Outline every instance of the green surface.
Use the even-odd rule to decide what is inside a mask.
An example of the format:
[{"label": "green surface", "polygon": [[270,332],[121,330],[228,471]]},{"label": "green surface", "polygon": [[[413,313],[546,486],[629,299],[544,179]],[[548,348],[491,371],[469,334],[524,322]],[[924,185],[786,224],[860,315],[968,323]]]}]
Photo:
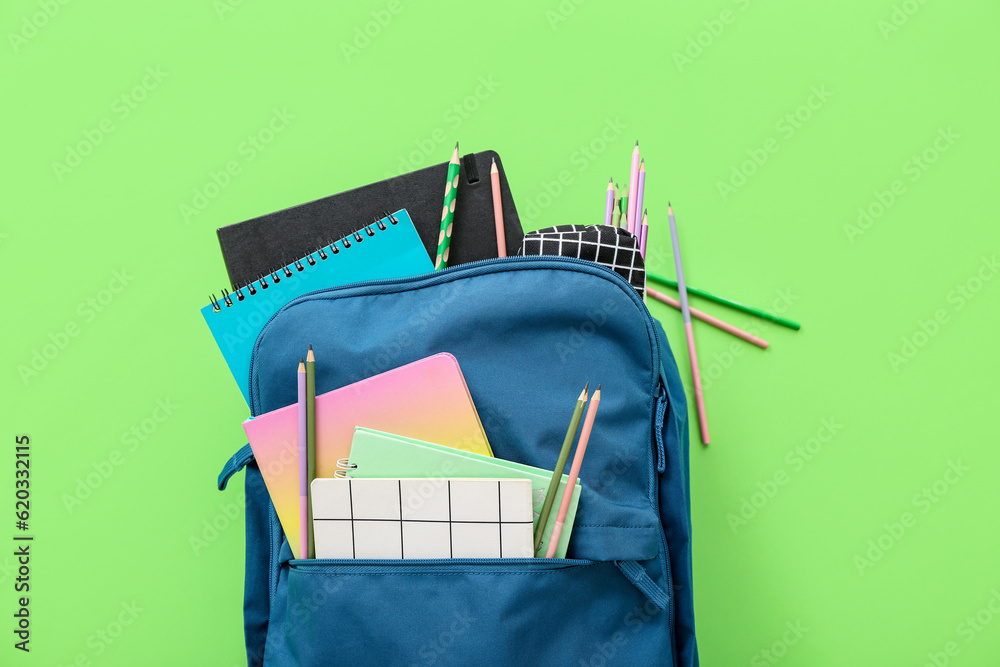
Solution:
[{"label": "green surface", "polygon": [[[242,664],[243,526],[239,483],[219,494],[214,476],[243,439],[245,406],[197,310],[226,282],[214,228],[449,158],[451,149],[500,151],[525,228],[602,220],[608,176],[626,189],[630,150],[637,137],[646,160],[650,267],[673,276],[665,211],[668,197],[676,209],[688,279],[698,287],[782,313],[804,325],[800,333],[762,322],[756,328],[772,345],[764,352],[696,322],[713,445],[691,444],[697,625],[705,665],[995,665],[1000,651],[1000,620],[986,605],[1000,588],[997,405],[998,245],[998,4],[984,0],[955,3],[922,1],[630,3],[571,2],[465,3],[370,2],[311,4],[224,1],[135,3],[10,0],[2,5],[3,157],[0,173],[0,257],[5,273],[3,350],[4,545],[13,531],[14,435],[30,434],[32,445],[32,653],[13,650],[14,547],[0,548],[0,609],[6,619],[1,664]],[[679,313],[652,303],[663,320],[690,387]],[[755,325],[742,315],[695,298],[692,303],[737,325]],[[745,524],[731,525],[744,500],[760,505]],[[865,566],[870,539],[889,549]],[[82,143],[87,156],[67,158],[67,147]]]}]

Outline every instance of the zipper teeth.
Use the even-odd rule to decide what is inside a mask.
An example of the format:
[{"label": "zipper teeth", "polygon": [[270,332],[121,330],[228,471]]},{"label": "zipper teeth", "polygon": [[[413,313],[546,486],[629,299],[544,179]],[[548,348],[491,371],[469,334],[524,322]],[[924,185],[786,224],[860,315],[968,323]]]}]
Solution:
[{"label": "zipper teeth", "polygon": [[529,564],[541,566],[546,563],[565,565],[591,565],[594,561],[582,559],[550,558],[449,558],[447,559],[294,559],[288,562],[295,566],[335,566],[344,565],[367,566],[401,565],[422,566],[445,565],[512,565]]},{"label": "zipper teeth", "polygon": [[425,274],[400,278],[363,282],[331,287],[307,293],[293,299],[273,313],[259,333],[253,347],[248,380],[251,414],[258,417],[258,396],[254,390],[254,362],[262,335],[277,315],[298,302],[339,291],[352,295],[370,292],[371,288],[414,283],[420,283],[424,286],[436,285],[459,277],[481,275],[489,272],[489,267],[497,265],[530,264],[541,267],[560,268],[564,266],[577,266],[585,273],[602,276],[624,288],[634,302],[639,305],[646,322],[654,350],[653,370],[656,375],[661,362],[661,350],[659,338],[656,334],[652,319],[645,304],[628,281],[611,269],[592,261],[560,256],[518,256],[505,258],[494,258],[472,262]]},{"label": "zipper teeth", "polygon": [[[659,489],[660,475],[655,468],[652,472],[654,483],[655,508],[660,518],[660,535],[662,551],[664,555],[664,568],[668,589],[667,617],[671,646],[671,665],[675,666],[677,662],[677,651],[675,625],[675,591],[673,583],[669,549],[663,525],[662,514],[659,509],[660,497]],[[655,423],[659,420],[654,416],[654,424],[658,430],[654,437],[652,445],[657,457],[659,450],[659,440],[662,436],[662,431],[669,417],[668,413],[670,408],[669,395],[664,377],[660,374],[659,383],[661,391],[666,398],[668,408],[664,412],[664,423]],[[666,456],[666,447],[664,442],[664,459]]]},{"label": "zipper teeth", "polygon": [[456,558],[452,559],[295,559],[288,562],[292,569],[313,570],[327,572],[363,572],[375,570],[392,572],[433,571],[458,574],[484,568],[491,570],[501,568],[505,571],[515,569],[530,572],[546,572],[555,570],[594,565],[596,561],[578,559],[542,558]]}]

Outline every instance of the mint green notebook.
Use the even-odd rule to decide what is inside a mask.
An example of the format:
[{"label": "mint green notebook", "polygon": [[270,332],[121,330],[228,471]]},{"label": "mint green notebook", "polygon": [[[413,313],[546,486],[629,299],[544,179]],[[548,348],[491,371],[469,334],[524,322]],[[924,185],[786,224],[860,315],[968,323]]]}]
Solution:
[{"label": "mint green notebook", "polygon": [[[552,471],[486,456],[357,426],[354,432],[346,476],[357,478],[405,478],[424,477],[432,480],[449,477],[494,478],[503,479],[526,478],[532,481],[533,527],[537,525],[539,516],[552,475]],[[581,488],[578,482],[574,489],[564,526],[555,556],[564,559],[576,514]],[[545,554],[558,509],[558,503],[568,482],[568,475],[563,475],[550,518],[537,553]]]}]

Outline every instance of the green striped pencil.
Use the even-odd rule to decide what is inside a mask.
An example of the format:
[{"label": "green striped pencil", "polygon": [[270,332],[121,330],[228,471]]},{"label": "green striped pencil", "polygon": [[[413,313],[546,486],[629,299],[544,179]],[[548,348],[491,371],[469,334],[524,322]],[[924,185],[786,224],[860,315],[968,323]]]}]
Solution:
[{"label": "green striped pencil", "polygon": [[[688,285],[687,292],[717,303],[728,306],[735,309],[781,325],[794,330],[800,330],[801,324],[773,314],[741,303]],[[648,271],[647,276],[652,279],[677,289],[677,282]]]},{"label": "green striped pencil", "polygon": [[589,383],[588,381],[579,398],[571,418],[570,424],[560,451],[550,484],[547,490],[537,526],[534,535],[534,549],[537,553],[558,488],[562,478],[572,444],[575,438],[588,396]]},{"label": "green striped pencil", "polygon": [[[305,362],[306,378],[306,406],[307,428],[307,484],[309,489],[315,476],[316,427],[315,396],[315,357],[310,343]],[[312,528],[312,509],[311,494],[309,494],[310,499],[307,506],[307,517],[309,529],[308,536],[308,553],[301,558],[315,558],[315,551],[314,532]]]},{"label": "green striped pencil", "polygon": [[456,142],[454,151],[448,166],[447,177],[438,246],[435,264],[435,269],[447,268],[452,233],[459,175],[459,144]]}]

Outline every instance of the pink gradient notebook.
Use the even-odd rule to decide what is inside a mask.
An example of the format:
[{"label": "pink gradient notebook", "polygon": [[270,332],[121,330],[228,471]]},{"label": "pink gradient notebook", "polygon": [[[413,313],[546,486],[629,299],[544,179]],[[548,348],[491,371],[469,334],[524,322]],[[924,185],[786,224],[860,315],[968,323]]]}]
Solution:
[{"label": "pink gradient notebook", "polygon": [[[335,477],[349,455],[355,428],[360,426],[398,434],[488,456],[493,455],[474,404],[457,361],[450,353],[440,353],[316,397],[316,478]],[[299,559],[299,498],[297,405],[293,404],[245,421],[243,425],[280,521],[295,557]]]}]

